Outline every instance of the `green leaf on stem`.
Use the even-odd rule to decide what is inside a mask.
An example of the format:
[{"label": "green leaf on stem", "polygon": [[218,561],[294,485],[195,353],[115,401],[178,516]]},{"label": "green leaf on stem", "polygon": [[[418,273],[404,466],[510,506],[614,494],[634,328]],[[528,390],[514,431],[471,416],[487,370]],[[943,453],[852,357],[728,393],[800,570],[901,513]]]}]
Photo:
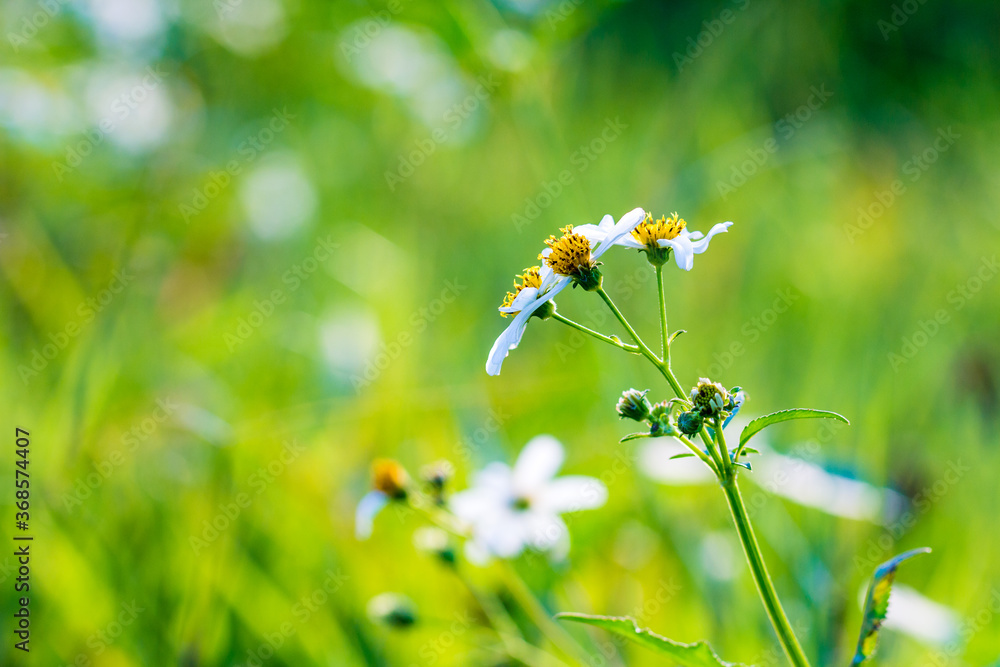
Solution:
[{"label": "green leaf on stem", "polygon": [[756,434],[770,425],[791,420],[817,418],[827,418],[837,420],[849,425],[850,421],[836,412],[821,410],[798,408],[793,408],[772,413],[752,420],[743,430],[740,437],[740,448]]},{"label": "green leaf on stem", "polygon": [[678,330],[668,337],[668,345],[671,345],[676,338],[680,335],[687,332],[685,331],[687,330]]},{"label": "green leaf on stem", "polygon": [[682,667],[742,667],[742,665],[722,661],[704,641],[689,644],[677,642],[661,636],[647,629],[639,628],[635,620],[629,617],[600,616],[568,612],[557,614],[557,619],[579,622],[605,629],[667,656]]},{"label": "green leaf on stem", "polygon": [[648,432],[638,432],[627,435],[620,439],[619,443],[623,443],[631,440],[643,438],[657,437],[652,434]]},{"label": "green leaf on stem", "polygon": [[676,454],[670,457],[669,456],[669,460],[679,459],[691,457],[695,457],[695,454],[691,452],[684,452],[682,453]]},{"label": "green leaf on stem", "polygon": [[925,547],[911,550],[900,554],[879,566],[876,570],[871,584],[868,590],[865,604],[863,622],[856,652],[851,665],[859,665],[873,655],[875,651],[879,632],[887,614],[891,589],[895,576],[896,571],[900,563],[916,555],[932,552],[930,548]]}]

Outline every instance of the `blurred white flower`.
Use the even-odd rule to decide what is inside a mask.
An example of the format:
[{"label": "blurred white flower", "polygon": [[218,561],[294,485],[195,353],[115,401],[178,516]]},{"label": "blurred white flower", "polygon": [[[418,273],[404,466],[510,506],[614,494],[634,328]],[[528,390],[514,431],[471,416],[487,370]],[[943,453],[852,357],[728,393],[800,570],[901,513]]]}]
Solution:
[{"label": "blurred white flower", "polygon": [[499,309],[503,315],[514,314],[514,319],[495,341],[488,357],[486,368],[489,375],[499,375],[504,360],[510,351],[518,346],[531,316],[567,286],[573,278],[570,266],[564,262],[549,260],[554,250],[560,260],[571,254],[579,254],[579,248],[562,248],[566,241],[583,237],[590,246],[584,249],[587,256],[578,258],[593,264],[609,248],[632,231],[642,220],[645,213],[640,207],[625,214],[616,224],[611,215],[605,215],[599,225],[584,225],[575,229],[571,226],[564,228],[564,236],[557,240],[551,240],[550,245],[538,257],[543,260],[543,266],[527,269],[520,284],[515,282],[516,293],[509,293]]},{"label": "blurred white flower", "polygon": [[[819,445],[815,443],[803,443],[791,449],[802,456],[788,456],[774,451],[766,434],[758,432],[752,445],[761,452],[750,460],[754,469],[741,477],[752,482],[765,491],[791,501],[835,516],[889,526],[896,522],[907,507],[906,497],[896,491],[829,471],[816,461]],[[670,437],[654,438],[641,449],[639,454],[642,471],[649,477],[664,484],[677,486],[715,483],[715,476],[696,458],[671,459],[674,455],[685,454],[689,451],[676,439]],[[737,418],[723,430],[729,443],[736,443],[747,420]]]},{"label": "blurred white flower", "polygon": [[471,526],[472,538],[465,546],[470,561],[484,563],[491,557],[513,558],[529,547],[542,551],[553,551],[556,557],[564,556],[569,546],[568,530],[560,515],[564,513],[600,507],[607,501],[607,490],[603,483],[593,477],[581,476],[554,477],[564,460],[563,446],[552,436],[539,435],[527,444],[512,469],[504,463],[494,462],[476,475],[472,488],[454,495],[449,502],[455,516]]},{"label": "blurred white flower", "polygon": [[[651,251],[668,248],[674,251],[677,266],[689,272],[693,267],[693,255],[703,253],[708,248],[711,238],[716,234],[726,232],[733,222],[725,222],[714,225],[706,236],[698,231],[692,232],[686,229],[686,221],[678,217],[674,212],[670,218],[662,217],[654,222],[651,214],[646,214],[645,219],[628,234],[615,239],[614,244],[636,249]],[[588,225],[577,229],[583,234],[584,227],[593,227]],[[595,230],[591,233],[599,234],[601,230]]]}]

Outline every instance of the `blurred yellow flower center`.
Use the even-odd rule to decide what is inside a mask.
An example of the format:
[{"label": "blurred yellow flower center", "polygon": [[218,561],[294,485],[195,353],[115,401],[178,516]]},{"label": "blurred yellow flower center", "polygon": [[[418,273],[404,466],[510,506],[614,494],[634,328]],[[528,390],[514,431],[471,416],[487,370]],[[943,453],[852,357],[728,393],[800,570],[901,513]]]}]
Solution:
[{"label": "blurred yellow flower center", "polygon": [[372,468],[373,478],[372,482],[373,488],[392,498],[400,498],[405,496],[408,483],[408,477],[406,471],[397,461],[388,459],[379,459],[374,462]]},{"label": "blurred yellow flower center", "polygon": [[[514,292],[507,292],[500,308],[509,308],[515,299],[525,288],[532,287],[537,289],[541,287],[540,266],[534,266],[526,269],[524,273],[516,276],[514,282]],[[518,311],[511,313],[501,311],[501,316],[506,317],[510,315],[515,315]]]},{"label": "blurred yellow flower center", "polygon": [[[561,229],[563,235],[560,239],[552,236],[544,242],[551,250],[550,254],[543,259],[555,273],[564,276],[574,276],[585,270],[592,269],[595,265],[591,257],[591,249],[589,240],[584,236],[573,233],[572,224]],[[539,254],[540,259],[544,258]]]},{"label": "blurred yellow flower center", "polygon": [[657,242],[662,239],[669,240],[678,236],[686,228],[686,221],[678,217],[675,211],[670,218],[663,216],[658,220],[654,221],[652,215],[647,213],[646,217],[632,232],[633,237],[640,243],[651,248],[659,247]]}]

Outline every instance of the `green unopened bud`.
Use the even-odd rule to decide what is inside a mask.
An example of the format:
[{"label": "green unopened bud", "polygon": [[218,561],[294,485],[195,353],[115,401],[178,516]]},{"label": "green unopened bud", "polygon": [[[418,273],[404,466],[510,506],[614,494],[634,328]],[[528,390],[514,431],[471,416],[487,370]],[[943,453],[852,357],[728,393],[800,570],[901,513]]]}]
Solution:
[{"label": "green unopened bud", "polygon": [[651,435],[660,436],[667,436],[675,434],[675,430],[670,420],[670,416],[672,404],[670,401],[663,401],[653,405],[648,418],[651,427],[650,430]]},{"label": "green unopened bud", "polygon": [[407,628],[413,625],[417,620],[415,607],[407,597],[394,593],[383,593],[371,599],[367,606],[367,612],[369,617],[373,622],[383,624],[395,628]]},{"label": "green unopened bud", "polygon": [[701,378],[696,386],[692,389],[691,400],[696,410],[700,411],[704,417],[719,417],[730,401],[729,393],[723,386],[706,378]]},{"label": "green unopened bud", "polygon": [[639,391],[631,387],[628,391],[623,392],[616,405],[616,410],[621,418],[626,418],[641,422],[646,420],[649,417],[652,407],[646,397],[647,390]]},{"label": "green unopened bud", "polygon": [[684,412],[680,414],[677,420],[677,426],[680,431],[687,435],[693,435],[699,432],[703,424],[703,417],[698,412],[693,411],[689,412]]}]

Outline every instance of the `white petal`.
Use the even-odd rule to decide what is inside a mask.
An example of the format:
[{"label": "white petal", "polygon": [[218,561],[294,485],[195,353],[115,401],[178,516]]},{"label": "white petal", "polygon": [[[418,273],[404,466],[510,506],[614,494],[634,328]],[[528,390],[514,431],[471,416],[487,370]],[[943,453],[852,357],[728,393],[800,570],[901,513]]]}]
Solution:
[{"label": "white petal", "polygon": [[682,233],[673,239],[659,239],[658,244],[662,247],[669,247],[673,249],[676,264],[680,268],[686,271],[690,271],[693,267],[693,246],[688,236],[685,232],[680,232]]},{"label": "white petal", "polygon": [[715,224],[704,238],[701,238],[701,234],[697,232],[690,235],[690,239],[694,241],[693,246],[693,253],[700,254],[707,250],[709,244],[712,237],[717,234],[727,232],[729,227],[734,223],[731,222],[726,222]]},{"label": "white petal", "polygon": [[510,306],[498,308],[501,312],[514,313],[518,312],[532,302],[538,296],[539,288],[528,287],[521,290],[514,299]]},{"label": "white petal", "polygon": [[631,233],[622,237],[617,241],[616,245],[636,249],[644,249],[645,245],[636,240],[634,236]]},{"label": "white petal", "polygon": [[564,513],[597,508],[604,505],[608,496],[608,491],[605,485],[596,478],[585,476],[564,476],[555,479],[548,483],[540,494],[534,498],[540,508],[553,513]]},{"label": "white petal", "polygon": [[565,524],[557,515],[540,511],[528,511],[521,514],[521,524],[525,543],[530,545],[539,550],[546,551],[565,539],[569,533]]},{"label": "white petal", "polygon": [[637,208],[630,211],[623,216],[608,233],[604,240],[593,250],[592,255],[595,259],[599,257],[609,248],[613,245],[618,243],[622,238],[627,236],[641,223],[645,216],[645,211],[641,208]]},{"label": "white petal", "polygon": [[355,521],[355,532],[357,539],[363,540],[369,538],[372,532],[374,517],[389,503],[389,498],[384,494],[378,491],[370,491],[361,499],[356,510]]},{"label": "white petal", "polygon": [[597,244],[603,241],[609,234],[613,232],[615,223],[612,215],[605,215],[598,225],[587,224],[574,227],[573,232],[581,235],[589,240],[592,248]]},{"label": "white petal", "polygon": [[552,479],[564,461],[564,451],[562,445],[552,435],[539,435],[529,441],[518,457],[513,470],[513,482],[516,493],[530,496],[541,488],[547,482]]},{"label": "white petal", "polygon": [[521,553],[525,546],[525,527],[519,513],[506,512],[496,516],[492,522],[482,524],[478,527],[476,539],[484,546],[489,553],[501,558],[511,558]]},{"label": "white petal", "polygon": [[490,351],[486,365],[486,369],[489,375],[498,375],[501,370],[502,364],[510,350],[515,349],[519,344],[531,315],[542,305],[556,296],[569,282],[569,278],[556,283],[546,292],[538,297],[534,302],[529,304],[516,314],[514,319],[495,341]]}]

